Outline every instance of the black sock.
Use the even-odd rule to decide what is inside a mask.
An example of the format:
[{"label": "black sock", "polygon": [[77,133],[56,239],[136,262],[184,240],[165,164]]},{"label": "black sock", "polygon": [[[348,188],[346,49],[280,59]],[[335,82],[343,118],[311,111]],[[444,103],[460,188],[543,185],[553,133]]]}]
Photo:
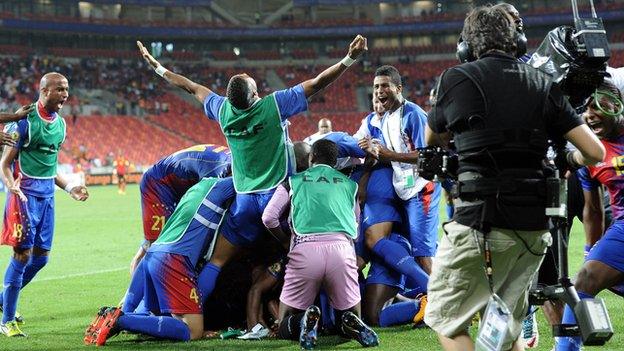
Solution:
[{"label": "black sock", "polygon": [[302,313],[293,314],[286,317],[281,321],[279,326],[278,337],[281,339],[299,340],[300,329],[301,321],[304,315],[303,311]]}]

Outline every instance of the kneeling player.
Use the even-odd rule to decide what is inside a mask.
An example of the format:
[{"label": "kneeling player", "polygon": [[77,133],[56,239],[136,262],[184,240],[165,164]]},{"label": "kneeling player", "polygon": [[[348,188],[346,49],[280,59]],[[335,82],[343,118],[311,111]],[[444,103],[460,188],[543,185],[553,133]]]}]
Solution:
[{"label": "kneeling player", "polygon": [[[360,342],[364,346],[374,346],[378,344],[377,334],[359,319],[360,307],[360,297],[355,253],[352,240],[357,236],[357,219],[359,208],[356,200],[357,184],[331,166],[336,165],[338,152],[336,144],[328,140],[319,140],[312,147],[311,160],[313,167],[290,178],[292,226],[294,231],[293,246],[289,254],[284,285],[280,299],[280,318],[279,337],[287,339],[298,339],[303,349],[313,349],[316,343],[318,323],[320,316],[320,308],[312,305],[322,284],[329,297],[330,303],[341,315],[341,328],[344,333]],[[281,184],[271,201],[272,205],[283,209],[288,201],[288,192]]]},{"label": "kneeling player", "polygon": [[[109,338],[124,330],[166,339],[185,341],[199,339],[203,335],[202,294],[199,290],[195,268],[199,260],[206,252],[223,217],[225,209],[235,194],[232,179],[204,178],[184,195],[157,241],[149,248],[144,260],[145,303],[148,309],[158,316],[130,313],[124,314],[118,307],[101,311],[87,330],[84,340],[86,344],[104,345]],[[162,315],[171,313],[171,317]],[[133,279],[140,279],[137,274]]]},{"label": "kneeling player", "polygon": [[[207,144],[205,145],[197,145],[174,153],[160,160],[147,170],[141,179],[140,186],[144,236],[144,242],[139,248],[131,263],[131,273],[142,275],[143,265],[140,265],[141,260],[150,246],[159,236],[163,228],[180,200],[187,190],[205,177],[225,177],[230,171],[230,153],[226,147]],[[143,282],[135,280],[130,286],[123,303],[123,312],[134,312],[143,296]]]}]

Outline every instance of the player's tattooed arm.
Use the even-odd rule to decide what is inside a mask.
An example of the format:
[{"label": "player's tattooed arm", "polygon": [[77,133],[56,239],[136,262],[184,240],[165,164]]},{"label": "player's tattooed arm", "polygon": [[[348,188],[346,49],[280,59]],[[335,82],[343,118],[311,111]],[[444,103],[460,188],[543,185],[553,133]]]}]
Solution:
[{"label": "player's tattooed arm", "polygon": [[24,118],[31,112],[35,109],[34,108],[35,104],[31,104],[29,105],[25,105],[21,107],[14,113],[0,113],[0,123],[4,123],[15,122]]},{"label": "player's tattooed arm", "polygon": [[137,45],[142,56],[147,63],[154,69],[156,73],[164,78],[168,82],[186,91],[197,99],[200,103],[204,102],[206,98],[212,91],[208,88],[193,81],[179,74],[177,74],[165,68],[152,56],[141,42],[137,41]]},{"label": "player's tattooed arm", "polygon": [[342,73],[346,71],[353,62],[363,53],[368,50],[367,45],[367,39],[358,34],[350,44],[348,54],[347,56],[339,62],[326,69],[314,78],[305,81],[301,83],[303,87],[306,98],[309,98],[322,90],[339,78]]}]

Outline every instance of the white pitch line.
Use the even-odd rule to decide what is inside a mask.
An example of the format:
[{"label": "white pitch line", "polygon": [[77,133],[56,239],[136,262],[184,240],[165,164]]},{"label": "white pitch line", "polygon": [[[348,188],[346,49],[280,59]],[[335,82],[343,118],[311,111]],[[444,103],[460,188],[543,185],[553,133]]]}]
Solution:
[{"label": "white pitch line", "polygon": [[121,268],[116,268],[112,269],[102,270],[87,272],[71,274],[67,275],[51,277],[39,279],[33,279],[32,283],[48,281],[58,280],[77,277],[93,275],[107,273],[116,272],[126,270],[128,270],[128,267],[125,267]]}]

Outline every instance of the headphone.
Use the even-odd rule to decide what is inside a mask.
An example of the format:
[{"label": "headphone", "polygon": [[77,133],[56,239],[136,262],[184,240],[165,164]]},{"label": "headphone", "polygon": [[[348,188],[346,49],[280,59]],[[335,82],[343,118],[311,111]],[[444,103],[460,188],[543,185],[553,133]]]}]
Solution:
[{"label": "headphone", "polygon": [[[456,56],[461,63],[476,61],[478,58],[474,56],[474,54],[470,43],[464,40],[461,34],[460,35],[457,44]],[[517,27],[515,31],[514,38],[517,47],[515,57],[518,58],[522,57],[527,51],[527,39],[525,34],[521,28]]]}]

